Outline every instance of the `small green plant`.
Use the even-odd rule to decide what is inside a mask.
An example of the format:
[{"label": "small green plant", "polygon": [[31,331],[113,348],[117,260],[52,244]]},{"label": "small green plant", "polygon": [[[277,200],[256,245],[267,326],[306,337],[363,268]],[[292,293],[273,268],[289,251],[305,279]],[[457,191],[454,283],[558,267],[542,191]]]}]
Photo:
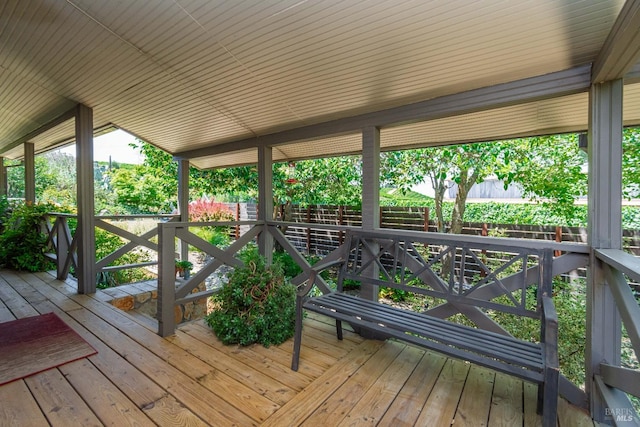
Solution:
[{"label": "small green plant", "polygon": [[190,261],[186,260],[180,260],[176,259],[175,262],[175,266],[176,274],[178,274],[186,279],[188,279],[190,274],[190,270],[193,268],[193,264]]},{"label": "small green plant", "polygon": [[266,347],[282,343],[293,335],[295,323],[295,287],[286,281],[280,264],[266,265],[264,258],[259,255],[257,251],[253,250],[242,254],[244,266],[235,268],[228,281],[222,288],[219,294],[213,297],[216,308],[204,319],[224,344],[232,344],[249,345],[253,343],[260,343]]},{"label": "small green plant", "polygon": [[184,270],[193,268],[193,264],[190,261],[186,260],[176,260],[175,263],[176,268],[183,271]]},{"label": "small green plant", "polygon": [[390,287],[380,287],[379,291],[379,295],[381,298],[385,298],[397,303],[407,301],[411,297],[411,293],[407,291]]}]

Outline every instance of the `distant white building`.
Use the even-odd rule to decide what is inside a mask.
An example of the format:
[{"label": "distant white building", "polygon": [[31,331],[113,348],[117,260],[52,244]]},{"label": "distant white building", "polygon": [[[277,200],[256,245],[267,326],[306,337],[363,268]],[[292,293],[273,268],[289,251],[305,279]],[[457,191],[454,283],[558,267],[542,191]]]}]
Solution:
[{"label": "distant white building", "polygon": [[[496,199],[523,199],[522,190],[515,184],[509,185],[505,190],[503,181],[496,178],[487,178],[482,182],[474,185],[469,192],[468,199],[485,199],[489,200]],[[425,182],[412,188],[413,191],[426,195],[433,198],[435,194],[430,182]],[[445,195],[445,199],[455,199],[458,187],[455,182],[449,180],[449,188]]]}]

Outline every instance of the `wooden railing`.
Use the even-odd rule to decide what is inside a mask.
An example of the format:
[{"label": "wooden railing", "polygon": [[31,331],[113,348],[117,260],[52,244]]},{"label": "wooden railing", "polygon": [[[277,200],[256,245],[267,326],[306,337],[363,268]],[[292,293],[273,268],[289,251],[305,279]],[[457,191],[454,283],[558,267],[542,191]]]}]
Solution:
[{"label": "wooden railing", "polygon": [[[179,215],[133,215],[95,216],[95,226],[124,239],[127,243],[105,257],[97,260],[93,270],[96,274],[156,265],[158,260],[122,265],[108,265],[117,259],[139,247],[143,247],[158,253],[158,244],[153,241],[157,234],[159,228],[153,227],[139,236],[120,227],[114,223],[143,219],[152,219],[160,221],[173,221],[179,219]],[[71,267],[77,268],[77,235],[72,235],[69,225],[69,220],[78,218],[75,214],[55,213],[48,213],[43,228],[47,235],[47,242],[52,251],[46,255],[56,263],[57,278],[63,280],[67,278]]]},{"label": "wooden railing", "polygon": [[[176,323],[174,314],[176,307],[195,301],[201,300],[214,294],[216,289],[200,290],[200,284],[223,265],[234,267],[242,265],[241,261],[235,257],[239,250],[255,239],[264,229],[264,225],[256,221],[233,221],[231,222],[197,222],[191,223],[177,222],[159,223],[157,230],[159,241],[158,292],[158,333],[162,336],[167,336],[174,333]],[[210,260],[206,263],[188,279],[177,284],[174,261],[176,246],[179,240],[210,256]],[[188,229],[203,227],[238,227],[247,225],[252,227],[225,249],[215,246],[193,233]]]},{"label": "wooden railing", "polygon": [[[281,230],[293,224],[274,221],[265,223],[244,221],[224,223],[187,223],[175,222],[159,224],[160,247],[159,286],[158,308],[159,334],[164,337],[173,334],[175,329],[174,312],[179,305],[210,296],[215,290],[198,291],[197,287],[203,280],[223,265],[235,266],[243,264],[236,256],[239,250],[259,237],[261,233],[268,233],[293,259],[302,268],[302,273],[291,280],[294,285],[300,285],[308,279],[312,269],[306,258]],[[428,248],[433,247],[463,248],[449,251],[462,266],[455,267],[463,275],[471,260],[481,261],[483,250],[497,250],[511,254],[512,259],[503,263],[503,270],[490,272],[486,265],[487,275],[479,280],[473,288],[474,297],[484,301],[479,307],[491,306],[491,300],[502,295],[507,296],[517,290],[510,287],[517,282],[517,275],[524,275],[527,281],[536,279],[538,266],[527,266],[526,257],[512,255],[544,250],[562,254],[553,257],[550,275],[554,277],[588,264],[588,247],[582,244],[560,243],[546,241],[473,236],[466,236],[385,229],[378,229],[375,233],[381,238],[396,239],[400,237],[412,243],[414,247]],[[176,242],[180,239],[210,255],[211,259],[204,267],[184,283],[176,283],[173,260]],[[249,224],[253,227],[225,250],[215,247],[189,231],[189,227]],[[445,318],[461,312],[478,321],[478,326],[493,330],[500,330],[496,324],[481,313],[477,307],[468,307],[453,300],[429,309],[429,314]],[[560,393],[572,403],[586,407],[587,401],[585,393],[567,379],[561,376]],[[313,224],[313,228],[339,234],[353,227]],[[341,252],[337,249],[324,256],[314,267],[334,261]],[[517,263],[526,267],[518,273],[508,274],[508,269]],[[322,292],[328,289],[327,284],[319,276],[316,283]],[[303,227],[311,224],[295,223]]]},{"label": "wooden railing", "polygon": [[[629,286],[628,279],[640,283],[640,259],[620,250],[612,249],[597,249],[593,251],[597,259],[602,262],[602,268],[605,280],[613,296],[623,325],[626,331],[636,357],[640,354],[640,307]],[[620,361],[606,361],[609,363],[601,363],[599,374],[594,375],[594,384],[605,403],[607,412],[604,418],[617,424],[634,425],[640,425],[640,419],[629,399],[627,393],[640,399],[640,370],[621,366]]]}]

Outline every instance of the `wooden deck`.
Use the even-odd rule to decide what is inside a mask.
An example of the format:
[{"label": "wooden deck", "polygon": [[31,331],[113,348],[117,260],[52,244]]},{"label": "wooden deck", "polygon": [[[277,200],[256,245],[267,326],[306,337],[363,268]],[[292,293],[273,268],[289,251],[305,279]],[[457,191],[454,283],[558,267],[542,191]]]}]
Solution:
[{"label": "wooden deck", "polygon": [[[536,387],[513,378],[400,343],[365,340],[352,333],[346,333],[344,341],[337,341],[330,320],[311,316],[306,319],[300,369],[298,373],[290,370],[292,342],[266,349],[260,346],[242,348],[222,345],[201,320],[181,326],[174,337],[164,339],[155,334],[155,321],[143,316],[124,313],[104,301],[112,298],[101,292],[89,296],[76,294],[75,283],[58,281],[48,273],[31,274],[0,270],[0,322],[54,311],[98,350],[98,354],[0,387],[0,425],[32,426],[153,425],[169,426],[226,425],[307,426],[369,425],[392,426],[541,426],[539,417],[535,413]],[[594,426],[589,416],[560,399],[559,426]]]}]

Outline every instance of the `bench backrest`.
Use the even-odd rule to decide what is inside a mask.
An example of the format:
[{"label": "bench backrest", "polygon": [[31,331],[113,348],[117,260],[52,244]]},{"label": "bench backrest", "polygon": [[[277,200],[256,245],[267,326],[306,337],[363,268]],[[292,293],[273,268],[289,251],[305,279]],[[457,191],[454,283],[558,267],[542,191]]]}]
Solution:
[{"label": "bench backrest", "polygon": [[[519,246],[503,239],[487,239],[485,244],[477,240],[455,240],[437,233],[395,232],[391,236],[388,232],[348,230],[345,240],[345,257],[347,261],[339,271],[338,288],[341,292],[346,279],[366,284],[382,286],[430,296],[457,306],[465,305],[500,311],[540,319],[540,297],[552,294],[552,250]],[[537,298],[533,304],[526,298],[527,292],[533,293]],[[489,250],[492,257],[486,256]]]}]

